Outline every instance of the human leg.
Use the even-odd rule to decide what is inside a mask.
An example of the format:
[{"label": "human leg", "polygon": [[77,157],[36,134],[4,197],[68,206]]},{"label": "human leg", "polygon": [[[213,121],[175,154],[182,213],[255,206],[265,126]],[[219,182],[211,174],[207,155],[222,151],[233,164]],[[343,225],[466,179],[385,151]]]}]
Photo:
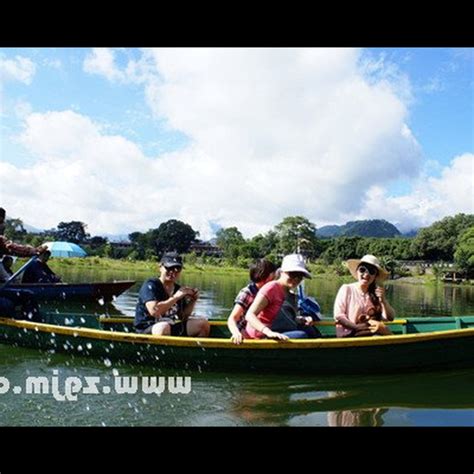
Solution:
[{"label": "human leg", "polygon": [[193,337],[208,337],[210,332],[210,326],[208,321],[204,318],[191,318],[187,320],[186,327],[186,331],[188,336]]}]

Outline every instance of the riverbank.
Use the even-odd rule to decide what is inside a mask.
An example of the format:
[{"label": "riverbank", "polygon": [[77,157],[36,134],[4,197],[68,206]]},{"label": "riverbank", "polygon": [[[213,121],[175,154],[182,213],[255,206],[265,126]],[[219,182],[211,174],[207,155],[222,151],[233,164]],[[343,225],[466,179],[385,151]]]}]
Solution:
[{"label": "riverbank", "polygon": [[[75,269],[94,270],[115,272],[142,272],[145,274],[156,274],[158,267],[158,263],[154,260],[137,260],[115,259],[103,257],[89,257],[85,258],[51,258],[48,263],[52,270],[59,275],[66,270]],[[240,267],[228,265],[217,265],[190,263],[184,263],[186,274],[193,274],[206,273],[218,275],[241,276],[248,276],[248,270]],[[351,283],[353,279],[349,272],[340,266],[334,265],[325,265],[318,263],[310,263],[308,267],[312,274],[314,279],[337,279],[344,283]],[[390,283],[395,284],[426,285],[444,284],[433,275],[421,275],[419,276],[407,276],[391,280]],[[27,259],[19,259],[14,266],[16,271]],[[458,284],[453,284],[456,286],[463,285],[474,286],[474,281],[470,281]],[[451,283],[443,283],[449,285],[454,285]]]},{"label": "riverbank", "polygon": [[[51,258],[47,263],[53,271],[59,275],[65,270],[76,269],[105,271],[128,272],[141,272],[149,274],[156,274],[158,270],[158,263],[153,260],[148,260],[144,261],[138,260],[113,259],[104,257],[89,257],[85,258]],[[185,263],[184,266],[186,273],[210,273],[222,275],[248,275],[248,270],[241,268],[229,266],[206,265],[190,264]],[[28,260],[22,259],[15,264],[15,270]]]}]

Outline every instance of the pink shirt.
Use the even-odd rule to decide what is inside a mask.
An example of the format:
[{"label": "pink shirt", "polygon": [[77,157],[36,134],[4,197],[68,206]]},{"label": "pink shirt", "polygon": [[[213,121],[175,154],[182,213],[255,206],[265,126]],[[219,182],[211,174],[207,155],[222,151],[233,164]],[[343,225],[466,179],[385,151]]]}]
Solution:
[{"label": "pink shirt", "polygon": [[[265,326],[270,327],[273,321],[276,317],[285,299],[285,289],[276,281],[272,281],[267,283],[260,289],[258,294],[264,296],[268,301],[267,306],[256,316]],[[247,324],[246,329],[249,338],[254,339],[259,339],[265,337],[261,332],[256,330],[251,324]]]},{"label": "pink shirt", "polygon": [[[359,316],[368,312],[370,308],[375,308],[368,293],[363,293],[359,287],[357,282],[352,284],[346,284],[342,285],[338,292],[334,305],[334,318],[337,322],[337,316],[344,316],[352,322],[356,323]],[[352,330],[343,326],[340,324],[336,324],[336,331],[337,337],[344,337],[351,334]]]}]

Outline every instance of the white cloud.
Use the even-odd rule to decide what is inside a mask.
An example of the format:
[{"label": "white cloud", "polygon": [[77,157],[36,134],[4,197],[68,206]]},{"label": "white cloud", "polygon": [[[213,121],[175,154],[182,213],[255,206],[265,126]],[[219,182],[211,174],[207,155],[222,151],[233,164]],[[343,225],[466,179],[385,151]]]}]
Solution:
[{"label": "white cloud", "polygon": [[21,56],[15,56],[15,59],[5,59],[0,56],[0,84],[9,81],[18,81],[28,85],[31,84],[32,79],[36,71],[36,66],[31,59]]},{"label": "white cloud", "polygon": [[405,231],[418,227],[428,226],[433,222],[447,216],[462,212],[470,214],[474,213],[474,172],[473,168],[474,154],[470,153],[465,153],[454,158],[447,167],[443,169],[440,178],[425,177],[416,182],[411,193],[405,196],[395,197],[388,196],[384,188],[377,186],[372,187],[368,193],[368,200],[360,214],[365,218],[378,218],[382,217],[397,225],[400,230]]},{"label": "white cloud", "polygon": [[[211,236],[210,220],[222,226],[236,226],[247,236],[268,230],[288,215],[304,215],[317,224],[340,222],[343,218],[365,212],[389,219],[396,209],[413,209],[407,215],[417,216],[409,196],[402,198],[383,198],[383,188],[393,180],[417,177],[421,163],[420,148],[407,125],[410,85],[406,78],[393,72],[382,74],[383,64],[377,64],[375,78],[359,50],[347,49],[173,49],[143,50],[141,58],[129,61],[119,69],[113,50],[94,49],[84,62],[85,71],[103,75],[112,81],[142,83],[147,102],[156,117],[165,119],[169,126],[187,135],[191,144],[184,150],[155,157],[145,156],[138,145],[118,135],[109,134],[88,117],[70,111],[29,114],[20,141],[38,160],[27,170],[0,163],[0,179],[8,184],[0,190],[0,197],[8,211],[36,227],[52,227],[62,220],[81,220],[88,223],[90,233],[123,233],[151,228],[172,217],[190,223],[205,239]],[[441,182],[429,184],[448,194]],[[377,207],[377,203],[383,201],[392,207]],[[365,192],[372,185],[376,186],[368,197]],[[430,207],[419,210],[420,216]]]},{"label": "white cloud", "polygon": [[124,74],[120,71],[115,63],[115,55],[114,50],[107,48],[93,48],[90,54],[85,59],[83,65],[84,71],[93,74],[104,75],[109,81],[120,81],[124,79]]}]

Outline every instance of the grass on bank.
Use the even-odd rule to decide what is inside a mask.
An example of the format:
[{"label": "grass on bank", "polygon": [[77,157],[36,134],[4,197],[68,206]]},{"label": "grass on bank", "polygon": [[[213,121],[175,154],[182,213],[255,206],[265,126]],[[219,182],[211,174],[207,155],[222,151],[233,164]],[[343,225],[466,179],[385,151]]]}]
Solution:
[{"label": "grass on bank", "polygon": [[[48,263],[52,270],[58,274],[67,269],[76,269],[124,272],[141,272],[149,274],[156,274],[158,269],[158,262],[155,260],[142,260],[115,259],[104,257],[93,256],[84,258],[50,258]],[[226,262],[219,264],[205,264],[197,262],[186,262],[186,257],[185,255],[184,265],[186,273],[210,273],[218,275],[248,276],[248,269],[231,265]],[[340,264],[329,265],[319,262],[314,263],[310,263],[308,267],[313,276],[313,279],[338,279],[343,283],[349,283],[354,281],[348,270]],[[416,284],[432,285],[441,283],[440,279],[431,274],[426,274],[422,275],[412,275],[403,277],[392,281],[393,283]],[[26,259],[18,259],[14,266],[15,271],[28,260]],[[473,281],[460,284],[472,285]]]}]

